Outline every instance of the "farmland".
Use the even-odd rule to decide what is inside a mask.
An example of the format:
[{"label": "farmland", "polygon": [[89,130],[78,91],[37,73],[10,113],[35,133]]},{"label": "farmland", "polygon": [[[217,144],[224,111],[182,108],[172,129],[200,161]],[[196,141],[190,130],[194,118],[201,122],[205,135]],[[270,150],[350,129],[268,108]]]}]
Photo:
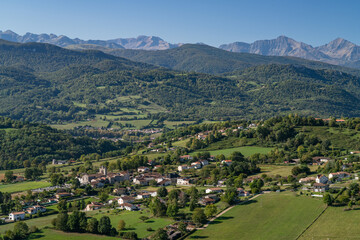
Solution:
[{"label": "farmland", "polygon": [[7,192],[12,193],[25,191],[33,189],[47,187],[51,185],[49,182],[41,181],[33,181],[31,182],[23,182],[11,184],[6,184],[0,185],[0,191],[3,192]]},{"label": "farmland", "polygon": [[304,229],[324,210],[325,206],[321,200],[300,196],[295,198],[294,193],[276,193],[272,194],[266,194],[255,199],[251,202],[247,204],[237,206],[232,209],[217,219],[205,229],[197,231],[187,239],[205,238],[210,239],[264,239],[264,235],[268,239],[294,239],[301,234]]},{"label": "farmland", "polygon": [[[245,147],[230,148],[218,150],[209,151],[211,155],[217,156],[218,155],[222,154],[229,158],[230,154],[236,151],[240,152],[246,157],[250,156],[253,154],[258,153],[265,154],[271,151],[273,148],[262,147],[252,146],[243,146]],[[196,151],[198,152],[194,152],[193,154],[195,154],[200,151]]]}]

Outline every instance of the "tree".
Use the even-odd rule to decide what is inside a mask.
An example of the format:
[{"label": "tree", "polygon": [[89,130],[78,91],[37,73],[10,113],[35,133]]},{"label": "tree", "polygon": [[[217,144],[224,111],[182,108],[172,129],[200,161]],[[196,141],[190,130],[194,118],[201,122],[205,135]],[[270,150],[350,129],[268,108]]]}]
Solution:
[{"label": "tree", "polygon": [[166,213],[167,209],[164,203],[161,202],[159,198],[154,198],[150,204],[149,207],[153,215],[158,217],[160,216],[164,216]]},{"label": "tree", "polygon": [[217,213],[217,209],[216,205],[212,204],[208,205],[205,208],[204,212],[205,214],[208,218],[216,214]]},{"label": "tree", "polygon": [[180,190],[178,189],[174,189],[170,191],[168,195],[169,200],[174,200],[178,201],[178,198],[180,194]]},{"label": "tree", "polygon": [[193,222],[198,225],[200,225],[206,222],[206,216],[203,209],[199,208],[196,208],[193,213],[192,218]]},{"label": "tree", "polygon": [[5,178],[6,182],[11,182],[13,179],[13,171],[6,171],[5,174]]},{"label": "tree", "polygon": [[160,197],[166,197],[168,193],[167,189],[166,188],[162,186],[163,187],[160,187],[157,191],[157,195]]},{"label": "tree", "polygon": [[244,161],[244,155],[240,152],[236,151],[234,152],[230,155],[230,159],[233,161],[239,161],[237,162]]},{"label": "tree", "polygon": [[119,220],[117,228],[118,231],[121,231],[125,229],[126,224],[124,220]]},{"label": "tree", "polygon": [[332,196],[328,193],[326,193],[323,198],[324,203],[328,205],[329,206],[331,206],[332,205],[334,200]]},{"label": "tree", "polygon": [[67,212],[67,203],[65,199],[61,200],[60,200],[57,206],[58,210],[61,212]]},{"label": "tree", "polygon": [[140,220],[144,222],[148,220],[149,218],[149,217],[142,215],[143,216],[139,217]]},{"label": "tree", "polygon": [[101,216],[98,227],[98,232],[101,234],[109,235],[112,227],[110,219],[108,216],[103,216],[102,218]]},{"label": "tree", "polygon": [[229,204],[234,204],[236,200],[237,196],[237,191],[236,189],[232,187],[233,188],[228,188],[223,196],[222,195],[222,200],[225,202]]},{"label": "tree", "polygon": [[195,200],[191,200],[189,204],[189,209],[190,211],[194,211],[197,206],[197,202]]},{"label": "tree", "polygon": [[88,222],[86,230],[91,233],[98,233],[98,225],[99,223],[97,219],[95,218],[91,218]]},{"label": "tree", "polygon": [[99,195],[100,200],[103,202],[105,202],[108,198],[109,196],[106,192],[102,191]]},{"label": "tree", "polygon": [[178,206],[176,200],[174,200],[170,203],[169,203],[167,208],[166,215],[170,217],[175,217],[177,215],[178,211]]},{"label": "tree", "polygon": [[167,240],[169,239],[167,233],[164,229],[160,228],[155,232],[155,233],[151,239],[154,240]]},{"label": "tree", "polygon": [[68,231],[68,223],[67,225],[68,220],[68,216],[67,212],[61,212],[63,213],[59,213],[56,219],[55,224],[56,229],[58,229],[64,231]]},{"label": "tree", "polygon": [[181,231],[182,234],[186,234],[187,230],[186,228],[186,224],[184,222],[180,222],[178,225],[178,230]]},{"label": "tree", "polygon": [[24,222],[19,222],[17,223],[16,223],[14,227],[13,232],[16,238],[13,239],[26,239],[28,234],[29,234],[29,229],[28,225]]}]

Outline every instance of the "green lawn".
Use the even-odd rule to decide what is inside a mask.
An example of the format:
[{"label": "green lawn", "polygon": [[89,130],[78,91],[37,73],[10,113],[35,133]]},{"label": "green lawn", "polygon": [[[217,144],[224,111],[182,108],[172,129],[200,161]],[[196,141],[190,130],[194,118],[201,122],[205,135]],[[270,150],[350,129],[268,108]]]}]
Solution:
[{"label": "green lawn", "polygon": [[190,124],[188,125],[195,123],[195,121],[170,121],[166,120],[165,119],[164,124],[169,128],[175,129],[174,128],[180,125],[186,124],[186,125]]},{"label": "green lawn", "polygon": [[118,223],[120,219],[125,221],[126,227],[129,231],[135,231],[138,235],[139,238],[143,238],[153,233],[146,230],[149,226],[154,230],[164,227],[171,224],[172,220],[167,218],[152,218],[145,222],[143,222],[138,218],[141,216],[146,216],[150,217],[149,210],[145,210],[141,211],[121,211],[120,213],[116,214],[111,211],[108,213],[95,211],[86,213],[90,216],[94,217],[98,219],[105,215],[109,216],[112,224],[116,228]]},{"label": "green lawn", "polygon": [[87,240],[91,240],[106,239],[104,240],[111,239],[120,239],[115,237],[110,237],[102,235],[89,234],[85,233],[66,233],[64,232],[51,229],[43,229],[41,232],[37,233],[31,235],[29,239],[42,239],[47,240],[45,239],[52,240],[62,240],[66,239],[73,240],[82,240],[86,239]]},{"label": "green lawn", "polygon": [[25,191],[33,189],[46,187],[51,186],[51,183],[43,181],[32,181],[30,182],[23,182],[11,184],[6,184],[0,185],[0,191],[3,192],[7,192],[12,193]]},{"label": "green lawn", "polygon": [[[232,152],[238,151],[242,153],[245,157],[250,156],[253,154],[258,153],[265,154],[271,151],[273,148],[262,147],[250,146],[246,146],[242,147],[230,148],[225,149],[209,151],[211,155],[217,156],[218,155],[223,154],[227,157],[229,157]],[[192,153],[193,156],[195,154],[199,151]]]},{"label": "green lawn", "polygon": [[188,239],[204,238],[211,239],[225,239],[230,240],[247,239],[256,240],[254,239],[281,240],[295,239],[300,235],[323,210],[325,206],[320,199],[316,199],[302,196],[295,197],[293,193],[272,193],[260,196],[251,203],[237,206],[232,209],[223,215],[205,229],[196,231],[195,233],[188,237]]},{"label": "green lawn", "polygon": [[344,207],[329,207],[317,220],[299,239],[302,240],[308,240],[317,239],[315,240],[340,239],[344,240],[347,239],[360,239],[360,230],[359,226],[360,218],[360,210],[344,211]]},{"label": "green lawn", "polygon": [[[39,229],[44,227],[47,226],[51,226],[51,220],[55,218],[56,218],[57,215],[55,214],[53,215],[52,215],[36,218],[31,219],[23,221],[29,226],[29,227],[34,226],[38,227]],[[4,233],[7,230],[12,230],[15,224],[13,223],[9,223],[11,224],[0,225],[0,233]]]}]

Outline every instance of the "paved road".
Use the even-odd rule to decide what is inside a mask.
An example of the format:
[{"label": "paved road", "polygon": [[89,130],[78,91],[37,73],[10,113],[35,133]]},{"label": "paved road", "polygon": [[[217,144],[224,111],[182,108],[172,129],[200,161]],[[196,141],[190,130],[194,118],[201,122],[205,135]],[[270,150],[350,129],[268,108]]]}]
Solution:
[{"label": "paved road", "polygon": [[[209,220],[206,224],[199,228],[197,228],[197,230],[206,229],[204,228],[208,227],[208,225],[219,217],[223,215],[225,213],[232,209],[233,207],[238,206],[236,205],[234,205],[230,207],[221,212],[214,217]],[[259,195],[256,195],[252,197],[246,201],[242,202],[238,204],[239,205],[243,204],[256,198],[262,194],[257,194]]]}]

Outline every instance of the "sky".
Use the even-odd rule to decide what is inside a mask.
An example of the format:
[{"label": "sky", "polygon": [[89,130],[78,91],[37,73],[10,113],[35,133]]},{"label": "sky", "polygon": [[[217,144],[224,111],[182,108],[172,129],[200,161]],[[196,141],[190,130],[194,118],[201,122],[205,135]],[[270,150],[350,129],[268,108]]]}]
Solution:
[{"label": "sky", "polygon": [[272,39],[282,35],[316,46],[322,45],[339,37],[343,38],[360,45],[360,1],[354,0],[216,0],[75,0],[5,0],[0,2],[0,31],[11,30],[22,35],[27,32],[36,33],[53,33],[57,35],[65,35],[71,38],[108,40],[107,39],[134,37],[141,35],[158,36],[171,43],[196,43],[200,42],[214,46],[237,41],[250,43],[257,40]]}]

